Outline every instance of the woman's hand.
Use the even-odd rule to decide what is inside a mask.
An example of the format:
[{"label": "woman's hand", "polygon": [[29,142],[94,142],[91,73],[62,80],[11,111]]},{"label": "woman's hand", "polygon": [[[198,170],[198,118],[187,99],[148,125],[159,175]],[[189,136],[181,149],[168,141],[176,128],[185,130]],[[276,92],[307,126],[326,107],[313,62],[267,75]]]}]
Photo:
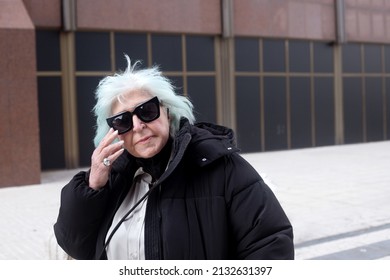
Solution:
[{"label": "woman's hand", "polygon": [[[111,164],[121,155],[124,150],[123,146],[123,141],[112,143],[118,136],[118,131],[114,130],[111,128],[104,138],[102,140],[98,146],[94,151],[91,158],[91,167],[89,179],[89,186],[94,189],[97,190],[105,186],[108,180],[109,174],[111,168]],[[103,162],[106,161],[106,164]]]}]

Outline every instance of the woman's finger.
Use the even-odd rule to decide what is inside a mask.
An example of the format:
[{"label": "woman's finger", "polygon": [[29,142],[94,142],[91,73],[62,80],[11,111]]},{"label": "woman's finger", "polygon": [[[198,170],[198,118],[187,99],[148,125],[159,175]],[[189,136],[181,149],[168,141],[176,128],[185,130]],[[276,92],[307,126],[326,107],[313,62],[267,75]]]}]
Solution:
[{"label": "woman's finger", "polygon": [[107,146],[101,150],[101,155],[104,157],[108,157],[113,154],[119,150],[123,147],[124,141],[122,140],[115,143],[111,144]]},{"label": "woman's finger", "polygon": [[118,136],[118,131],[111,128],[110,129],[108,132],[101,141],[97,148],[97,149],[101,151],[102,150],[107,146],[111,144]]},{"label": "woman's finger", "polygon": [[118,150],[114,153],[108,158],[112,164],[112,162],[113,162],[123,153],[124,149],[125,148],[122,148]]}]

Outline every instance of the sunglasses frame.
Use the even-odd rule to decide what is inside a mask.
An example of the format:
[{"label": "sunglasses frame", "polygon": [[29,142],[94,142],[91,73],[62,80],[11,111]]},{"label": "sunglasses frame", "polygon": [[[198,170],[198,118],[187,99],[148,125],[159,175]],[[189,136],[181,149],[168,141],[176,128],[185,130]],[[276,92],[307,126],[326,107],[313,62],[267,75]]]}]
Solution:
[{"label": "sunglasses frame", "polygon": [[[108,125],[113,128],[115,129],[113,123],[115,119],[121,116],[130,114],[130,117],[131,123],[130,127],[125,129],[121,131],[118,130],[118,135],[123,134],[133,129],[134,125],[132,119],[135,114],[142,122],[147,123],[151,122],[159,118],[160,116],[160,103],[157,95],[149,100],[137,106],[136,106],[132,112],[128,111],[125,111],[112,116],[106,119]],[[141,113],[142,107],[150,103],[154,103],[157,107],[157,112],[155,117],[154,117],[150,120],[144,120],[142,117]]]}]

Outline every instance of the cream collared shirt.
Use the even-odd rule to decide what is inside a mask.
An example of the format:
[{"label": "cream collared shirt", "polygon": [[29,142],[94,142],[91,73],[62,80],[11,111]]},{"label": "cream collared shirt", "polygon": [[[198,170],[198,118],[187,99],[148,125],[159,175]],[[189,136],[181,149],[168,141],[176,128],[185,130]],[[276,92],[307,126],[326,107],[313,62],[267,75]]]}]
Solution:
[{"label": "cream collared shirt", "polygon": [[[125,220],[114,234],[107,248],[107,256],[109,260],[131,259],[132,260],[145,260],[144,235],[145,216],[147,201],[147,197]],[[107,239],[113,229],[126,213],[129,209],[133,207],[143,195],[147,192],[152,181],[151,175],[143,171],[140,167],[134,175],[134,182],[132,187],[114,216],[113,222],[106,236]]]}]

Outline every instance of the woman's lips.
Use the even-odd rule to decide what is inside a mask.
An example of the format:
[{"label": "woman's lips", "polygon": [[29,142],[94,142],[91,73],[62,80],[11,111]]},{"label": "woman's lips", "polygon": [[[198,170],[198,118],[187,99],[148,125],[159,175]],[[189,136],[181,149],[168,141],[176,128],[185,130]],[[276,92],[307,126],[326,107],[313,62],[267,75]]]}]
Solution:
[{"label": "woman's lips", "polygon": [[144,137],[137,141],[136,144],[141,144],[146,143],[150,138],[151,140],[152,136],[146,136],[148,137]]}]

